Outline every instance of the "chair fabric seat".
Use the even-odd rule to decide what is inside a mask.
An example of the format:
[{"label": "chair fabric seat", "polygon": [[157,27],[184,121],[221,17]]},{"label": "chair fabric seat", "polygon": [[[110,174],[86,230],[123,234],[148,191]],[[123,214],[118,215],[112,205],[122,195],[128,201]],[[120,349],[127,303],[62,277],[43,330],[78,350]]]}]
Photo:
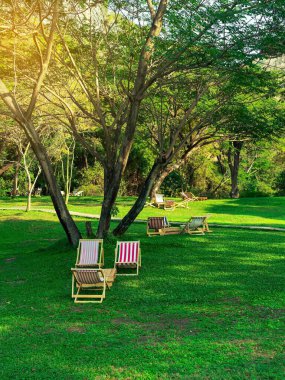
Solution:
[{"label": "chair fabric seat", "polygon": [[100,283],[104,281],[104,279],[101,273],[95,270],[85,270],[77,269],[74,273],[76,279],[79,284],[93,284]]},{"label": "chair fabric seat", "polygon": [[139,269],[141,265],[140,245],[140,241],[133,241],[131,242],[117,242],[116,248],[115,251],[115,260],[114,267],[123,269],[124,268],[131,268],[136,270],[136,272],[134,273],[118,273],[118,275],[138,275]]}]

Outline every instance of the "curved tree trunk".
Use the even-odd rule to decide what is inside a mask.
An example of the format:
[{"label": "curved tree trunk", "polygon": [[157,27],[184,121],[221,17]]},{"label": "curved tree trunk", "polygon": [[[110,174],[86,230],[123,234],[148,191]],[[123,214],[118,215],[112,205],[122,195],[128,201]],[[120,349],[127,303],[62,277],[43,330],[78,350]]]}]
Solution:
[{"label": "curved tree trunk", "polygon": [[54,175],[51,163],[45,148],[40,141],[38,136],[31,123],[25,125],[25,131],[30,142],[33,150],[40,164],[49,188],[49,192],[56,212],[60,222],[64,229],[69,241],[73,246],[77,246],[81,235],[67,208],[62,195],[60,189],[57,184],[56,179]]},{"label": "curved tree trunk", "polygon": [[159,189],[166,177],[174,171],[178,169],[183,164],[184,160],[182,160],[172,165],[168,165],[165,169],[160,172],[152,186],[150,193],[150,198],[153,199],[155,198],[155,194],[159,191]]},{"label": "curved tree trunk", "polygon": [[162,167],[162,164],[158,162],[155,162],[145,182],[137,199],[135,203],[129,211],[113,231],[113,235],[117,236],[121,235],[126,232],[129,227],[140,213],[144,207],[146,200],[155,181]]},{"label": "curved tree trunk", "polygon": [[0,168],[0,176],[7,171],[13,166],[13,163],[9,163]]},{"label": "curved tree trunk", "polygon": [[232,141],[234,142],[230,142],[230,147],[228,151],[228,162],[230,170],[231,176],[231,188],[230,197],[233,198],[239,198],[238,177],[239,168],[240,162],[240,158],[241,150],[243,146],[243,141]]}]

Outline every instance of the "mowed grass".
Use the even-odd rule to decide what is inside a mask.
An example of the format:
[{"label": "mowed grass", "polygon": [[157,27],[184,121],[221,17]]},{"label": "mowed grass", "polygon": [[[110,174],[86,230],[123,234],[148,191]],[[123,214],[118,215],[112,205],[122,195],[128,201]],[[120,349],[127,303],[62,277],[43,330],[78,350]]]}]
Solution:
[{"label": "mowed grass", "polygon": [[[139,215],[137,219],[146,219],[150,216],[162,216],[167,215],[169,221],[176,222],[180,222],[187,221],[190,216],[210,214],[209,223],[228,225],[263,226],[278,227],[285,228],[285,197],[269,197],[267,198],[253,198],[209,200],[197,202],[191,202],[188,209],[179,207],[172,211],[168,211],[151,207],[145,207]],[[100,214],[102,197],[70,197],[68,208],[72,211],[83,212],[98,215]],[[135,197],[119,197],[117,203],[119,211],[117,217],[122,218],[127,212],[135,201]],[[18,197],[14,199],[6,197],[7,198],[0,198],[0,207],[14,207],[25,206],[26,200],[24,197]],[[39,198],[33,198],[32,207],[44,209],[47,208],[53,208],[50,197],[41,197]]]},{"label": "mowed grass", "polygon": [[[144,224],[134,224],[122,240],[140,240],[142,251],[142,267],[139,277],[118,277],[103,304],[74,304],[70,297],[71,291],[71,268],[75,261],[76,251],[68,246],[62,229],[54,215],[34,212],[2,211],[0,215],[0,234],[1,238],[0,269],[1,356],[0,375],[1,379],[166,379],[284,379],[284,352],[282,348],[284,333],[284,261],[285,233],[214,228],[212,233],[202,236],[167,236],[146,238]],[[115,239],[104,240],[106,267],[113,266]],[[84,233],[84,219],[76,218],[79,228]]]}]

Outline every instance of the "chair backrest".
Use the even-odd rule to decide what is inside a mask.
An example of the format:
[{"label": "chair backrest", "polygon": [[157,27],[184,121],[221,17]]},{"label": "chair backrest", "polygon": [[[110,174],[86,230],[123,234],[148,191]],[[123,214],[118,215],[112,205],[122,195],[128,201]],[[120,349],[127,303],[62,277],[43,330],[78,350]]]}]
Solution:
[{"label": "chair backrest", "polygon": [[153,229],[158,230],[169,226],[169,225],[168,221],[166,217],[149,217],[148,220],[148,227],[149,229]]},{"label": "chair backrest", "polygon": [[189,198],[187,194],[186,193],[182,191],[181,193],[180,193],[183,200],[188,199]]},{"label": "chair backrest", "polygon": [[117,242],[116,252],[116,262],[119,263],[137,263],[139,258],[140,241],[133,241],[131,242]]},{"label": "chair backrest", "polygon": [[191,218],[188,223],[188,228],[194,229],[200,227],[204,225],[204,222],[207,217],[205,216],[195,216]]},{"label": "chair backrest", "polygon": [[89,240],[85,239],[81,239],[79,242],[77,260],[76,265],[83,266],[98,265],[100,264],[101,256],[101,250],[103,242],[103,240],[101,239],[91,239]]},{"label": "chair backrest", "polygon": [[104,278],[102,272],[95,269],[88,269],[90,270],[82,269],[75,269],[77,270],[73,270],[74,275],[79,284],[94,284],[99,283],[104,281]]},{"label": "chair backrest", "polygon": [[164,198],[163,194],[155,194],[155,202],[158,203],[164,203],[164,201],[163,196]]}]

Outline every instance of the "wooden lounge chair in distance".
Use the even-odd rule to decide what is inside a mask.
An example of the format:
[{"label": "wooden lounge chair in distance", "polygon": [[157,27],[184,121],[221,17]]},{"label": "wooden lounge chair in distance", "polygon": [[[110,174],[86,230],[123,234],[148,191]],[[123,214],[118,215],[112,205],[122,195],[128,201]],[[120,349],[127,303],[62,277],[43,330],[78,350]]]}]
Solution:
[{"label": "wooden lounge chair in distance", "polygon": [[205,232],[210,232],[208,226],[207,220],[207,216],[192,216],[187,223],[183,226],[182,233],[195,234],[205,235]]},{"label": "wooden lounge chair in distance", "polygon": [[189,202],[193,201],[193,199],[189,199],[187,195],[183,192],[179,193],[181,194],[182,200],[180,201],[176,201],[175,204],[176,207],[180,207],[189,208]]},{"label": "wooden lounge chair in distance", "polygon": [[74,189],[72,193],[69,194],[72,196],[83,196],[83,191],[82,190]]},{"label": "wooden lounge chair in distance", "polygon": [[165,203],[163,194],[155,194],[155,199],[153,203],[155,207],[159,208],[163,208]]},{"label": "wooden lounge chair in distance", "polygon": [[106,295],[106,288],[109,288],[109,285],[107,281],[106,276],[104,269],[75,268],[72,268],[72,297],[75,303],[102,303]]},{"label": "wooden lounge chair in distance", "polygon": [[155,194],[155,199],[154,203],[153,203],[155,207],[159,208],[163,208],[165,210],[174,210],[176,206],[176,202],[171,200],[165,200],[163,194]]},{"label": "wooden lounge chair in distance", "polygon": [[79,245],[77,250],[76,267],[81,267],[85,268],[88,267],[97,268],[95,267],[101,268],[104,264],[104,258],[103,239],[79,239]]},{"label": "wooden lounge chair in distance", "polygon": [[180,227],[171,227],[166,217],[149,217],[147,221],[147,234],[148,236],[157,235],[178,234],[180,234],[182,230],[181,229]]},{"label": "wooden lounge chair in distance", "polygon": [[138,275],[141,264],[141,256],[140,241],[120,241],[122,242],[117,241],[115,252],[115,258],[114,269],[134,269],[136,273],[117,273],[117,275],[127,275],[129,276]]},{"label": "wooden lounge chair in distance", "polygon": [[191,192],[181,192],[181,194],[183,198],[188,200],[189,201],[203,201],[208,199],[207,197],[201,196],[196,196]]}]

